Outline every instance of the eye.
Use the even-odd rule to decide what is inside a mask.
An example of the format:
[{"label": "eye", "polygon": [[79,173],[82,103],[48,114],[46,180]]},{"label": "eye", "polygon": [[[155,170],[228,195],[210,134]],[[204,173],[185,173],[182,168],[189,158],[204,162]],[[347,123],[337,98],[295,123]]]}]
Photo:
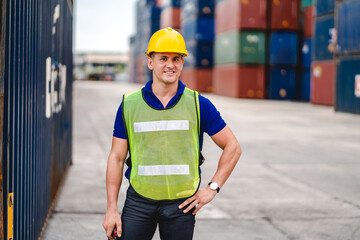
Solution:
[{"label": "eye", "polygon": [[161,57],[160,61],[161,60],[162,61],[166,61],[166,57]]}]

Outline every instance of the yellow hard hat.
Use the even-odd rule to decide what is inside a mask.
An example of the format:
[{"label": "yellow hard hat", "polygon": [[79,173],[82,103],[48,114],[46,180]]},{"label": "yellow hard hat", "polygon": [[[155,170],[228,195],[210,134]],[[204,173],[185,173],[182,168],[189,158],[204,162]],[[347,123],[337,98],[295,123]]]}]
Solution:
[{"label": "yellow hard hat", "polygon": [[178,53],[186,57],[188,54],[186,49],[185,42],[181,34],[178,32],[172,29],[172,28],[167,27],[162,29],[161,29],[154,33],[150,39],[149,41],[148,48],[146,53],[146,56],[150,56],[150,53],[155,52],[171,52]]}]

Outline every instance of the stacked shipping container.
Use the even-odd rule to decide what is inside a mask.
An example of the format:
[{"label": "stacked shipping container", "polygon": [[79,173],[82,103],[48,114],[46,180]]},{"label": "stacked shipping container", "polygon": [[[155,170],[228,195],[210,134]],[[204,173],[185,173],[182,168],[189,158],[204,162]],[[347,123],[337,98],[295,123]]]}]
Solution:
[{"label": "stacked shipping container", "polygon": [[334,101],[335,110],[356,113],[360,113],[360,30],[358,26],[360,19],[360,2],[357,0],[348,0],[337,3],[337,14],[338,44],[336,60],[336,80],[335,103]]},{"label": "stacked shipping container", "polygon": [[211,91],[212,81],[213,54],[214,30],[214,11],[215,5],[214,0],[181,0],[181,32],[185,40],[188,53],[188,58],[186,56],[183,70],[181,76],[181,80],[190,88],[200,91]]},{"label": "stacked shipping container", "polygon": [[269,54],[269,64],[270,66],[268,78],[268,97],[272,99],[293,99],[297,98],[299,84],[297,82],[298,53],[299,40],[299,36],[298,32],[299,28],[299,8],[300,4],[299,0],[272,0],[270,7],[270,25]]},{"label": "stacked shipping container", "polygon": [[336,36],[336,32],[334,26],[334,14],[335,0],[315,0],[314,34],[312,48],[311,78],[311,102],[316,104],[333,105],[334,97],[334,82],[335,70],[334,57]]},{"label": "stacked shipping container", "polygon": [[266,36],[265,32],[267,25],[267,0],[240,1],[238,0],[227,0],[225,1],[219,1],[216,6],[216,27],[215,50],[215,61],[213,85],[215,93],[222,95],[234,97],[255,98],[265,98],[265,69],[264,65],[266,60]]},{"label": "stacked shipping container", "polygon": [[136,4],[136,26],[137,30],[135,35],[131,41],[131,47],[132,51],[130,67],[130,76],[132,76],[130,82],[145,83],[152,77],[152,72],[148,69],[146,59],[145,53],[148,45],[148,42],[153,33],[160,29],[160,7],[157,5],[155,0],[139,0]]},{"label": "stacked shipping container", "polygon": [[181,24],[180,20],[181,8],[181,0],[162,0],[160,4],[160,2],[157,3],[161,6],[160,24],[160,28],[170,27],[178,31],[180,31]]},{"label": "stacked shipping container", "polygon": [[310,96],[311,74],[311,52],[312,48],[313,26],[313,18],[314,6],[312,0],[301,0],[302,24],[302,36],[303,36],[301,53],[302,53],[301,57],[302,61],[301,74],[301,99],[306,101],[310,101]]}]

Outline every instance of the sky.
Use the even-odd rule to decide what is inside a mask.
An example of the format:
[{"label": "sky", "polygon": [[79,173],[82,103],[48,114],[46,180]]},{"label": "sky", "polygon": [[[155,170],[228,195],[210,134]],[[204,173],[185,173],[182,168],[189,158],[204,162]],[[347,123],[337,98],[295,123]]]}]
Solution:
[{"label": "sky", "polygon": [[135,4],[136,0],[75,0],[74,3],[74,52],[117,52],[126,53],[129,49],[129,37],[135,33]]}]

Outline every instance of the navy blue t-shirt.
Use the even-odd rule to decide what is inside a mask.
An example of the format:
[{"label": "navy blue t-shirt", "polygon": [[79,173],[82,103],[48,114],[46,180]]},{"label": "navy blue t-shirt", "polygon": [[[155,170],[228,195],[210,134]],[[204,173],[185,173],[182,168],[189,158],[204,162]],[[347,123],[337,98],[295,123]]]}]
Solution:
[{"label": "navy blue t-shirt", "polygon": [[[202,148],[203,140],[203,136],[204,132],[210,136],[214,135],[223,129],[226,125],[220,114],[210,100],[200,95],[199,94],[200,118],[200,137],[199,135],[200,151]],[[163,105],[153,92],[151,87],[153,80],[148,81],[143,90],[144,96],[145,101],[152,107],[156,109],[164,109]],[[122,111],[122,102],[118,109],[115,121],[114,127],[113,136],[118,138],[127,139],[126,132],[123,120]],[[173,107],[177,102],[182,95],[186,86],[179,80],[178,90],[174,97],[170,100],[166,107],[167,108]],[[128,170],[125,176],[128,177]]]}]

